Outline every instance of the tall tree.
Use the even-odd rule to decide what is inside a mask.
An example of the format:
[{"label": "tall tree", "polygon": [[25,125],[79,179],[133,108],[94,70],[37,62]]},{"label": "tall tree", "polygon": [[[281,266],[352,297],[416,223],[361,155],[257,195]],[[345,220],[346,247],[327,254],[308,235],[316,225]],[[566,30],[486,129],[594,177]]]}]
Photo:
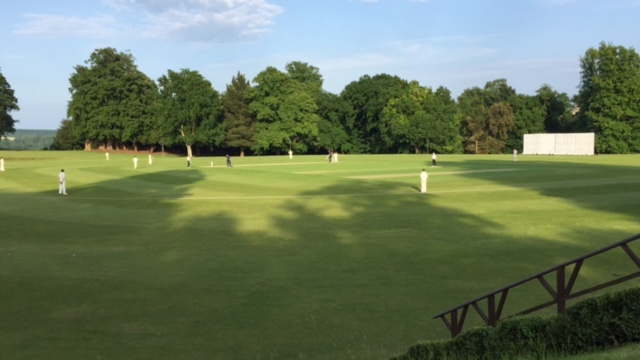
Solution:
[{"label": "tall tree", "polygon": [[0,139],[7,134],[15,133],[15,123],[18,121],[13,118],[10,113],[13,111],[19,111],[18,100],[14,95],[14,91],[7,80],[0,70]]},{"label": "tall tree", "polygon": [[435,151],[441,153],[458,153],[462,152],[462,138],[459,133],[460,125],[460,118],[457,111],[457,105],[450,92],[447,88],[440,86],[436,90],[428,100],[427,105],[428,114],[433,118],[427,151]]},{"label": "tall tree", "polygon": [[545,128],[546,108],[538,96],[534,96],[521,94],[517,94],[510,97],[508,104],[512,107],[514,118],[514,125],[511,130],[507,135],[507,139],[505,145],[505,151],[510,152],[514,149],[523,149],[523,142],[524,134],[541,133],[545,133]]},{"label": "tall tree", "polygon": [[407,145],[413,148],[414,152],[418,154],[421,148],[427,145],[430,131],[431,130],[427,113],[426,106],[428,99],[433,96],[432,92],[430,88],[420,86],[416,81],[412,81],[409,86],[406,92],[399,97],[390,99],[382,111],[380,128],[382,137],[389,147],[395,146],[402,152],[402,145]]},{"label": "tall tree", "polygon": [[193,145],[212,146],[218,146],[224,141],[224,131],[221,120],[222,116],[222,107],[220,97],[210,82],[203,77],[199,72],[183,68],[180,72],[170,70],[158,80],[160,96],[162,128],[169,145],[180,144],[185,145],[188,156],[193,156]]},{"label": "tall tree", "polygon": [[545,114],[544,125],[546,132],[553,133],[572,132],[574,131],[575,123],[573,114],[574,106],[569,96],[565,93],[560,93],[555,90],[549,85],[545,84],[536,91],[536,95],[543,106],[545,110]]},{"label": "tall tree", "polygon": [[354,145],[358,146],[357,152],[387,152],[391,150],[388,144],[384,139],[380,128],[382,111],[391,99],[400,97],[405,93],[409,86],[408,82],[398,77],[385,74],[381,74],[371,77],[367,75],[347,85],[340,95],[350,108],[347,120],[347,129]]},{"label": "tall tree", "polygon": [[95,50],[86,62],[87,66],[78,65],[70,78],[70,89],[71,97],[67,111],[69,119],[74,123],[73,129],[78,132],[77,136],[85,139],[85,148],[90,150],[93,143],[109,148],[122,144],[129,144],[135,147],[140,143],[144,121],[149,115],[149,108],[156,101],[157,89],[154,82],[136,68],[134,57],[129,53],[118,52],[115,48],[104,48]]},{"label": "tall tree", "polygon": [[579,91],[575,98],[575,102],[579,109],[578,119],[586,128],[596,133],[596,150],[600,153],[619,153],[640,152],[640,84],[640,55],[632,48],[627,48],[602,42],[598,49],[590,48],[581,59],[581,79]]},{"label": "tall tree", "polygon": [[306,91],[316,99],[322,94],[323,78],[318,68],[303,62],[295,61],[286,65],[285,68],[289,78],[302,84]]},{"label": "tall tree", "polygon": [[494,104],[488,109],[487,116],[487,137],[486,139],[488,147],[487,148],[489,153],[499,153],[504,152],[506,143],[510,132],[515,127],[515,115],[510,105],[505,102],[499,102]]},{"label": "tall tree", "polygon": [[248,98],[251,102],[250,109],[257,119],[254,149],[257,153],[266,153],[271,152],[280,153],[286,151],[290,148],[297,153],[306,153],[310,147],[317,143],[318,137],[318,126],[319,118],[317,114],[318,108],[314,94],[310,94],[306,85],[273,67],[269,67],[256,76],[253,81],[256,85],[248,92]]},{"label": "tall tree", "polygon": [[515,117],[513,109],[509,102],[516,94],[515,90],[508,85],[505,79],[499,79],[487,83],[483,89],[475,87],[464,91],[458,98],[459,107],[463,126],[462,133],[465,138],[466,144],[465,151],[472,153],[503,153],[510,134],[515,127]]},{"label": "tall tree", "polygon": [[251,87],[244,75],[239,72],[232,79],[231,84],[227,86],[226,91],[222,97],[222,103],[224,115],[224,123],[226,131],[225,142],[227,147],[240,149],[240,156],[244,156],[245,149],[251,148],[254,144],[253,138],[255,134],[256,119],[250,114],[249,103],[246,97],[248,91]]},{"label": "tall tree", "polygon": [[317,151],[323,151],[327,149],[331,149],[340,152],[354,152],[354,147],[345,128],[345,120],[348,108],[343,100],[337,95],[327,92],[322,92],[318,98],[318,112],[320,119],[318,125],[319,133],[317,147]]},{"label": "tall tree", "polygon": [[412,81],[407,92],[397,99],[391,99],[383,110],[381,118],[382,122],[381,129],[383,137],[391,146],[395,147],[401,152],[406,151],[407,145],[417,154],[426,149],[442,153],[450,153],[460,150],[461,139],[459,135],[459,123],[456,116],[456,106],[448,89],[440,86],[434,93],[430,88],[421,86],[416,81]]},{"label": "tall tree", "polygon": [[55,136],[53,142],[50,147],[53,150],[78,150],[82,149],[83,144],[83,140],[76,135],[79,133],[73,130],[74,123],[71,120],[63,119],[60,124],[58,128]]}]

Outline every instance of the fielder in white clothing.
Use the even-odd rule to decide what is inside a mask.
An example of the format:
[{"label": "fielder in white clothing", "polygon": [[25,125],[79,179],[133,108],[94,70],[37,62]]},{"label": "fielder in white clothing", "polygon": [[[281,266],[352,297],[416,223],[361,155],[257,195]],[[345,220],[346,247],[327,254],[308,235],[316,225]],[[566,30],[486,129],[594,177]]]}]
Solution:
[{"label": "fielder in white clothing", "polygon": [[432,157],[432,167],[435,167],[437,163],[437,157],[435,152],[433,152]]},{"label": "fielder in white clothing", "polygon": [[135,169],[137,169],[138,164],[138,160],[137,156],[134,156],[133,160],[134,168]]},{"label": "fielder in white clothing", "polygon": [[108,151],[105,153],[106,159],[108,162],[109,158],[110,155]]},{"label": "fielder in white clothing", "polygon": [[516,149],[513,150],[513,155],[514,161],[517,161],[518,159],[518,150]]},{"label": "fielder in white clothing", "polygon": [[0,172],[4,172],[5,171],[4,158],[0,158]]},{"label": "fielder in white clothing", "polygon": [[66,188],[66,175],[63,168],[58,175],[59,185],[59,194],[62,195],[67,195]]},{"label": "fielder in white clothing", "polygon": [[425,169],[423,169],[420,175],[421,183],[421,193],[427,193],[427,184],[428,174]]},{"label": "fielder in white clothing", "polygon": [[149,165],[152,165],[153,163],[153,158],[151,154],[149,154],[148,157],[148,161]]},{"label": "fielder in white clothing", "polygon": [[292,159],[293,155],[293,153],[291,149],[288,151],[289,157],[289,159]]}]

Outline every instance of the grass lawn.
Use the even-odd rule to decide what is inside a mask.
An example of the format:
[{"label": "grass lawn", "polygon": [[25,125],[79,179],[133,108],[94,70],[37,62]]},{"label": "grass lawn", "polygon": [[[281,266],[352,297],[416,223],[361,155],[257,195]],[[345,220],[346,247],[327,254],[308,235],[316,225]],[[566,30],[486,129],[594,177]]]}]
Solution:
[{"label": "grass lawn", "polygon": [[[430,167],[430,155],[341,155],[339,163],[329,164],[324,156],[233,157],[234,168],[226,168],[224,158],[195,158],[189,170],[184,157],[158,156],[148,166],[146,154],[140,154],[139,169],[133,170],[132,155],[112,154],[108,162],[102,153],[72,152],[1,152],[7,171],[0,173],[0,359],[385,359],[402,352],[419,340],[449,338],[448,329],[431,316],[519,279],[640,232],[640,155],[576,157],[521,156],[515,163],[510,155],[479,156],[439,155],[437,168]],[[574,291],[633,272],[635,266],[622,250],[585,262]],[[505,310],[507,315],[550,299],[538,282],[511,292]],[[62,167],[67,172],[67,197],[57,194],[57,175]],[[419,173],[424,166],[429,173],[429,194],[419,194]],[[480,318],[469,315],[467,325],[480,324]],[[637,286],[637,280],[620,286]],[[640,244],[630,244],[639,253]]]}]

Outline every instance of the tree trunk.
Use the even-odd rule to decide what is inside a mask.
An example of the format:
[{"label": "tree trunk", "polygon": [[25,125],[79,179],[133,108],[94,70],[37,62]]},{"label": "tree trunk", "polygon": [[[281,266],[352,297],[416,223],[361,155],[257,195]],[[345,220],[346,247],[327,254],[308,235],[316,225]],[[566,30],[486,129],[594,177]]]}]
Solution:
[{"label": "tree trunk", "polygon": [[92,149],[92,145],[90,141],[89,140],[85,140],[85,144],[84,145],[85,151],[91,151]]},{"label": "tree trunk", "polygon": [[[193,158],[192,145],[190,144],[185,144],[187,149],[187,155],[192,158]],[[181,135],[184,139],[185,135],[185,134],[183,129],[181,126],[180,131]]]},{"label": "tree trunk", "polygon": [[415,154],[420,154],[420,150],[419,146],[414,146],[415,150]]},{"label": "tree trunk", "polygon": [[245,153],[244,154],[244,149],[242,146],[240,152],[240,157],[244,157]]}]

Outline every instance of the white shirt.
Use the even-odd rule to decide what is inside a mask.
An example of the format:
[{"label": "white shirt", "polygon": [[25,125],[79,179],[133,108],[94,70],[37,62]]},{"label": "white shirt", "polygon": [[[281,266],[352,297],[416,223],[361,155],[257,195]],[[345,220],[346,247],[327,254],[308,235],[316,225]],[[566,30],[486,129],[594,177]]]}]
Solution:
[{"label": "white shirt", "polygon": [[58,176],[59,177],[59,181],[62,185],[65,182],[66,178],[66,174],[64,172],[60,172]]},{"label": "white shirt", "polygon": [[436,160],[436,155],[434,152],[432,155],[432,159],[435,160]]},{"label": "white shirt", "polygon": [[421,180],[422,182],[426,182],[428,178],[428,173],[426,171],[422,171],[420,175]]}]

